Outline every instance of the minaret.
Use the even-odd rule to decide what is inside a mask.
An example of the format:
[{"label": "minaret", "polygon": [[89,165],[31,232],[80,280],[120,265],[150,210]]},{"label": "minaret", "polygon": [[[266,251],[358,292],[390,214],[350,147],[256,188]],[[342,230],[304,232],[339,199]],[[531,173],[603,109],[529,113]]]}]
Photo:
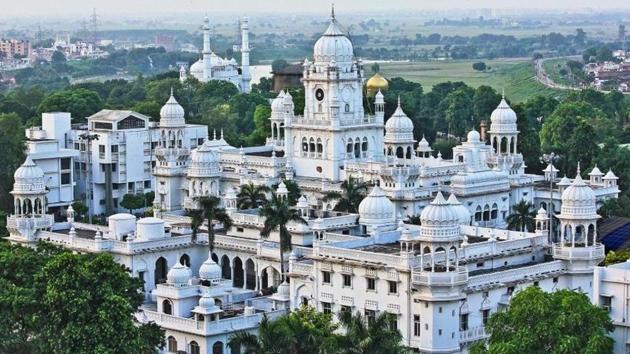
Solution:
[{"label": "minaret", "polygon": [[491,113],[491,120],[490,129],[488,133],[490,137],[490,142],[494,152],[494,156],[489,157],[489,163],[491,167],[498,167],[507,172],[509,176],[518,175],[522,175],[526,166],[523,162],[522,154],[517,152],[518,131],[517,124],[517,115],[508,104],[503,95],[499,106]]},{"label": "minaret", "polygon": [[241,50],[242,59],[241,57],[242,64],[241,62],[242,78],[241,91],[246,93],[250,92],[251,88],[251,76],[249,64],[249,56],[250,52],[249,43],[248,33],[249,31],[248,18],[244,17],[241,22],[241,33],[242,37]]},{"label": "minaret", "polygon": [[207,81],[211,80],[212,76],[212,72],[211,59],[212,51],[210,47],[210,31],[209,18],[206,16],[204,20],[204,25],[202,26],[203,32],[203,49],[202,56],[203,54],[204,76],[204,80]]}]

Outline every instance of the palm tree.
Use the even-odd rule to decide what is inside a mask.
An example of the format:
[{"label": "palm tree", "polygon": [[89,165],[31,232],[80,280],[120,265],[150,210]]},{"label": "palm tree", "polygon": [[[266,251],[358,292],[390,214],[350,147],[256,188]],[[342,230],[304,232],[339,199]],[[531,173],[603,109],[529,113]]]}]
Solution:
[{"label": "palm tree", "polygon": [[380,313],[372,319],[368,319],[359,312],[353,314],[349,311],[341,311],[338,316],[341,327],[345,330],[345,334],[341,336],[338,341],[339,353],[367,354],[370,353],[385,353],[390,354],[405,353],[404,349],[402,345],[402,337],[398,329],[393,326],[396,318],[395,315],[385,312]]},{"label": "palm tree", "polygon": [[300,212],[296,209],[290,206],[289,201],[285,198],[278,196],[274,192],[269,202],[264,204],[259,211],[259,215],[265,218],[263,229],[261,231],[261,237],[268,238],[272,231],[279,230],[280,246],[280,262],[282,279],[284,282],[284,252],[291,251],[291,234],[287,228],[287,224],[292,221],[306,224],[306,221],[300,216]]},{"label": "palm tree", "polygon": [[241,185],[240,190],[237,196],[238,198],[238,209],[252,209],[260,207],[264,203],[266,202],[267,198],[266,192],[270,190],[268,186],[262,185],[257,186],[250,182],[247,184]]},{"label": "palm tree", "polygon": [[190,209],[186,211],[188,215],[191,219],[191,225],[192,234],[191,241],[192,243],[196,243],[198,231],[204,221],[204,218],[203,211],[198,209]]},{"label": "palm tree", "polygon": [[239,348],[244,352],[248,354],[289,354],[291,345],[292,335],[286,325],[277,320],[270,321],[264,313],[258,329],[258,336],[246,331],[238,331],[231,335],[227,344],[231,349]]},{"label": "palm tree", "polygon": [[507,217],[508,227],[510,230],[531,231],[534,227],[534,219],[536,214],[534,210],[532,204],[525,200],[522,200],[516,204],[512,208],[512,213]]},{"label": "palm tree", "polygon": [[[288,180],[284,179],[282,182],[284,183],[288,191],[288,196],[290,205],[296,204],[301,195],[302,195],[301,190],[298,184],[293,180]],[[277,184],[272,186],[272,190],[277,190],[279,184]]]},{"label": "palm tree", "polygon": [[[214,221],[221,223],[225,229],[229,229],[232,225],[232,220],[224,209],[220,207],[221,200],[215,196],[204,196],[195,198],[200,207],[202,218],[201,217],[202,223],[205,218],[208,222],[208,240],[210,253],[214,251],[214,240],[215,236],[214,225]],[[191,222],[191,227],[193,226]]]},{"label": "palm tree", "polygon": [[342,192],[332,191],[326,192],[323,199],[324,203],[335,199],[337,202],[334,209],[336,211],[343,211],[351,213],[357,213],[359,205],[366,195],[368,186],[367,183],[359,181],[352,177],[349,178],[341,184]]},{"label": "palm tree", "polygon": [[409,216],[408,217],[408,223],[414,225],[421,225],[421,220],[420,215],[411,215]]}]

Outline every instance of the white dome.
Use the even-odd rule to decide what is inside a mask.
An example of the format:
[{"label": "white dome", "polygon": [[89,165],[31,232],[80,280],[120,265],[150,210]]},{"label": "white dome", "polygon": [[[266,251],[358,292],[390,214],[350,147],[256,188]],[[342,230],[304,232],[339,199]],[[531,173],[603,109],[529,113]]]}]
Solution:
[{"label": "white dome", "polygon": [[395,208],[392,202],[387,197],[379,186],[375,186],[365,199],[362,200],[359,206],[359,213],[360,217],[359,222],[363,224],[386,224],[395,222]]},{"label": "white dome", "polygon": [[601,171],[596,165],[589,174],[589,176],[602,176],[604,175]]},{"label": "white dome", "polygon": [[299,208],[308,208],[308,203],[306,197],[302,195],[302,196],[299,197],[296,207]]},{"label": "white dome", "polygon": [[490,131],[493,133],[499,133],[503,132],[510,133],[517,132],[517,116],[516,114],[507,103],[504,98],[503,98],[497,108],[492,112],[491,117],[491,124]]},{"label": "white dome", "polygon": [[421,218],[421,225],[450,224],[459,224],[459,216],[455,207],[445,200],[441,192],[438,192],[436,198],[427,206],[422,210],[420,218]]},{"label": "white dome", "polygon": [[210,296],[208,292],[204,292],[202,296],[200,297],[198,305],[202,308],[208,310],[214,310],[216,306],[215,300],[214,298]]},{"label": "white dome", "polygon": [[547,213],[545,209],[541,206],[537,213],[536,219],[546,219],[547,217]]},{"label": "white dome", "polygon": [[183,108],[177,101],[174,97],[171,89],[171,94],[168,101],[166,103],[160,110],[160,121],[159,123],[160,127],[177,127],[185,125],[185,113]]},{"label": "white dome", "polygon": [[338,64],[343,63],[352,63],[354,56],[353,45],[340,28],[336,20],[333,15],[329,26],[322,36],[317,41],[314,46],[314,57],[315,63],[329,63],[334,61]]},{"label": "white dome", "polygon": [[187,266],[183,265],[179,262],[168,271],[167,276],[167,283],[171,285],[177,286],[179,287],[188,285],[192,275],[191,270]]},{"label": "white dome", "polygon": [[204,60],[200,59],[199,60],[192,64],[190,68],[190,74],[195,77],[199,79],[199,78],[203,77],[204,71],[204,66],[203,61]]},{"label": "white dome", "polygon": [[190,166],[188,169],[188,177],[210,177],[220,173],[220,161],[219,157],[213,148],[209,140],[206,139],[203,144],[195,149],[191,153],[191,161]]},{"label": "white dome", "polygon": [[211,254],[209,254],[208,260],[204,261],[199,270],[199,279],[209,281],[213,283],[219,282],[222,277],[222,270],[220,266],[211,258]]},{"label": "white dome", "polygon": [[399,98],[397,108],[394,113],[387,121],[385,125],[385,142],[408,142],[413,141],[413,134],[414,126],[412,121],[407,116],[402,109],[400,104],[400,100]]},{"label": "white dome", "polygon": [[605,180],[615,180],[619,178],[609,169],[605,176],[602,178]]},{"label": "white dome", "polygon": [[46,192],[44,178],[44,173],[42,169],[34,163],[30,156],[27,155],[26,159],[23,163],[14,173],[14,179],[13,192],[35,194],[44,193]]},{"label": "white dome", "polygon": [[450,205],[454,206],[455,209],[458,216],[459,222],[461,224],[465,225],[469,225],[470,223],[471,214],[468,209],[459,202],[456,197],[455,194],[451,193],[447,201]]},{"label": "white dome", "polygon": [[471,130],[467,135],[467,142],[472,143],[480,142],[480,133],[475,130]]},{"label": "white dome", "polygon": [[276,295],[279,297],[288,298],[286,299],[290,298],[290,287],[286,280],[283,282],[278,286]]},{"label": "white dome", "polygon": [[418,144],[417,151],[422,152],[431,152],[432,150],[428,142],[425,138],[424,135],[421,140]]},{"label": "white dome", "polygon": [[578,171],[578,174],[569,187],[564,190],[561,197],[562,201],[561,212],[562,216],[591,216],[596,214],[596,197],[591,187],[588,186],[582,179]]},{"label": "white dome", "polygon": [[274,112],[278,112],[280,113],[284,111],[284,100],[285,94],[284,90],[281,90],[277,97],[273,99],[271,105],[272,113]]},{"label": "white dome", "polygon": [[556,184],[559,186],[569,186],[571,183],[570,179],[567,178],[566,175]]},{"label": "white dome", "polygon": [[286,186],[283,181],[281,181],[277,188],[276,193],[276,194],[281,195],[286,195],[288,194],[288,190]]}]

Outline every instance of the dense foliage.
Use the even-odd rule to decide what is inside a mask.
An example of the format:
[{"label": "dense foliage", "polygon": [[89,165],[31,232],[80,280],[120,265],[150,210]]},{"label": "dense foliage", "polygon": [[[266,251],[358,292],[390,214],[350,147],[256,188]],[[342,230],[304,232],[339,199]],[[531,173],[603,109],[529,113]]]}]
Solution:
[{"label": "dense foliage", "polygon": [[509,307],[505,310],[492,314],[486,327],[490,335],[486,346],[482,343],[473,347],[471,353],[475,354],[492,353],[513,354],[522,353],[561,353],[565,354],[592,353],[613,353],[613,339],[607,336],[614,328],[611,320],[606,310],[592,304],[586,294],[565,289],[552,292],[546,292],[535,286],[531,286],[517,293],[512,299]]},{"label": "dense foliage", "polygon": [[115,262],[112,256],[106,253],[90,254],[74,254],[42,243],[35,249],[0,243],[0,306],[3,310],[0,319],[0,353],[145,353],[156,352],[156,348],[163,345],[163,332],[156,324],[142,325],[134,321],[134,314],[143,301],[143,294],[137,290],[143,286],[141,280],[130,277],[127,269]]}]

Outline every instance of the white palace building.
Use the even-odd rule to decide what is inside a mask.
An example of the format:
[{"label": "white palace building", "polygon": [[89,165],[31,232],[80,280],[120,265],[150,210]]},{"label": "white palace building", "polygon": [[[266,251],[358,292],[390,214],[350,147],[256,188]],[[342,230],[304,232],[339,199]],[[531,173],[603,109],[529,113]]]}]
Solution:
[{"label": "white palace building", "polygon": [[[486,338],[485,325],[490,315],[508,306],[512,295],[527,286],[539,286],[548,291],[573,288],[593,297],[593,302],[611,307],[615,325],[615,352],[627,352],[630,335],[625,319],[630,317],[622,294],[614,290],[616,285],[628,290],[630,266],[602,268],[596,267],[604,257],[604,247],[597,242],[597,206],[603,199],[618,197],[617,177],[610,171],[604,174],[595,168],[584,181],[578,172],[573,179],[556,177],[557,171],[551,164],[543,176],[526,174],[522,156],[517,150],[516,115],[504,99],[492,114],[488,145],[477,131],[470,131],[465,142],[454,148],[452,161],[434,155],[425,138],[416,144],[412,123],[399,104],[394,114],[385,120],[383,94],[376,94],[373,115],[366,114],[362,106],[364,75],[361,61],[354,58],[352,45],[333,15],[327,30],[315,44],[313,61],[305,60],[303,78],[306,97],[303,115],[294,115],[292,96],[283,92],[272,102],[271,135],[264,146],[235,148],[215,135],[212,139],[184,121],[184,111],[172,95],[162,110],[159,125],[154,128],[148,148],[156,155],[150,184],[142,184],[155,190],[154,217],[140,218],[122,213],[109,216],[107,227],[77,222],[71,206],[62,221],[55,221],[49,213],[45,171],[29,156],[15,174],[14,196],[15,210],[7,219],[11,242],[32,246],[40,239],[80,252],[108,252],[145,282],[146,303],[137,314],[138,321],[153,321],[166,330],[167,344],[164,353],[238,353],[226,347],[231,333],[238,330],[255,331],[264,313],[272,318],[306,303],[323,312],[359,311],[369,317],[384,311],[394,314],[405,345],[420,353],[465,353],[471,343]],[[278,233],[263,240],[259,234],[264,222],[256,209],[238,210],[236,193],[241,184],[277,185],[276,194],[286,197],[289,193],[283,180],[294,180],[303,192],[296,205],[308,224],[288,224],[294,249],[286,255],[289,282],[281,283]],[[219,195],[234,224],[229,230],[216,225],[215,251],[209,255],[205,225],[195,241],[184,210],[196,208],[195,196]],[[357,214],[333,211],[334,204],[322,202],[322,193],[340,189],[340,184],[351,176],[372,185]],[[506,219],[513,205],[523,199],[532,202],[538,210],[534,232],[506,231]],[[110,123],[119,130],[147,127],[145,118],[129,112],[119,115],[111,113],[90,118],[89,124]],[[421,226],[404,223],[408,216],[420,216]],[[114,164],[113,151],[103,149],[108,164]]]}]

